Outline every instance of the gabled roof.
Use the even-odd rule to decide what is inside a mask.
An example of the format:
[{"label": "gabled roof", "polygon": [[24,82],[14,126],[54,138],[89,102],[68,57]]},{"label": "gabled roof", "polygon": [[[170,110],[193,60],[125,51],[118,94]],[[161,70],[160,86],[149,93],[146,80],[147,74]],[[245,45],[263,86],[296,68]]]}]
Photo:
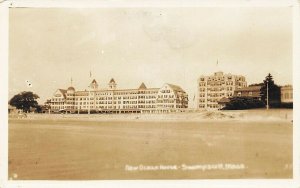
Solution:
[{"label": "gabled roof", "polygon": [[140,90],[147,89],[146,85],[143,83],[139,86],[138,90],[139,89]]},{"label": "gabled roof", "polygon": [[174,91],[178,91],[185,92],[181,87],[176,85],[170,84],[167,83],[167,86],[168,84],[170,88],[171,87]]},{"label": "gabled roof", "polygon": [[116,83],[114,79],[112,78],[109,83]]},{"label": "gabled roof", "polygon": [[66,94],[67,90],[63,89],[58,89],[63,95],[64,98],[66,98]]},{"label": "gabled roof", "polygon": [[97,82],[94,78],[93,81],[91,83],[95,84],[96,83],[97,85]]}]

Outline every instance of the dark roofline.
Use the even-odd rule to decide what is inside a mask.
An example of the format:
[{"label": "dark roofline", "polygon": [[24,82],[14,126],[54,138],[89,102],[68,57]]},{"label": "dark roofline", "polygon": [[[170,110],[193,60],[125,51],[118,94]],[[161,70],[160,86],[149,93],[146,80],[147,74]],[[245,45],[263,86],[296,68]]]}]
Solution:
[{"label": "dark roofline", "polygon": [[67,90],[65,89],[58,89],[63,95],[64,98],[66,98],[66,96]]},{"label": "dark roofline", "polygon": [[94,78],[91,83],[97,83],[97,82]]},{"label": "dark roofline", "polygon": [[145,86],[144,82],[142,82],[138,89],[141,90],[143,90],[147,89],[146,84]]},{"label": "dark roofline", "polygon": [[166,83],[168,85],[175,91],[178,91],[185,92],[180,86],[172,84]]}]

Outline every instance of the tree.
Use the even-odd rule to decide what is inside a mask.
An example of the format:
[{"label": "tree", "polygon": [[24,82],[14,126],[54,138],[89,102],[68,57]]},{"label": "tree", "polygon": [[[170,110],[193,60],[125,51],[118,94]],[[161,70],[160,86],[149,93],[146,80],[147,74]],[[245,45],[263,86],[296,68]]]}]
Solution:
[{"label": "tree", "polygon": [[38,108],[39,106],[37,101],[36,101],[39,97],[38,95],[33,93],[34,92],[28,91],[24,91],[16,95],[10,99],[9,104],[16,107],[17,109],[21,109],[25,112],[30,112],[30,108]]},{"label": "tree", "polygon": [[267,86],[268,88],[269,106],[272,107],[276,107],[280,106],[280,98],[281,100],[280,87],[277,85],[276,85],[271,74],[269,73],[266,77],[264,81],[260,91],[261,93],[261,99],[266,105],[267,103]]},{"label": "tree", "polygon": [[35,111],[35,112],[40,113],[42,113],[42,107],[44,106],[40,105],[37,105]]}]

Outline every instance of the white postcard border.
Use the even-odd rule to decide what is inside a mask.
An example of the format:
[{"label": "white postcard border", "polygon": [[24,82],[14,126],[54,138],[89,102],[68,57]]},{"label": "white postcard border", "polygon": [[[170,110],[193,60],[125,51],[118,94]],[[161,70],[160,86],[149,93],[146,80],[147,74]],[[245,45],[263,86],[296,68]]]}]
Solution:
[{"label": "white postcard border", "polygon": [[[299,151],[300,135],[299,137],[300,129],[300,110],[299,106],[300,98],[300,69],[300,29],[299,22],[300,18],[299,7],[299,1],[293,1],[282,0],[266,1],[259,0],[249,1],[238,0],[226,1],[198,1],[194,0],[184,1],[175,0],[159,1],[140,0],[124,1],[119,0],[115,1],[78,1],[72,1],[68,0],[62,1],[52,1],[48,0],[40,1],[29,0],[13,1],[2,1],[0,5],[0,57],[0,97],[1,112],[0,142],[0,187],[42,187],[64,187],[68,186],[73,187],[93,187],[97,186],[104,187],[190,187],[213,187],[270,187],[278,188],[289,187],[299,187],[300,169],[300,155]],[[10,6],[14,8],[21,7],[33,7],[40,8],[44,7],[81,8],[112,7],[165,7],[178,7],[201,6],[207,7],[230,6],[241,6],[245,7],[258,6],[293,6],[293,71],[294,107],[293,149],[293,172],[294,178],[290,180],[286,179],[267,180],[267,179],[213,180],[140,180],[93,181],[8,181],[8,116],[7,112],[8,90],[8,41],[9,37],[8,26],[9,22],[8,15]]]}]

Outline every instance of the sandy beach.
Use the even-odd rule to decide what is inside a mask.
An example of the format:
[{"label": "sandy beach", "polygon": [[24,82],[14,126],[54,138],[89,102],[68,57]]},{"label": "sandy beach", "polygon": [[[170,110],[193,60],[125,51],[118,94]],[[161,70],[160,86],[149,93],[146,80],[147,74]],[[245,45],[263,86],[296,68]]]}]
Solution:
[{"label": "sandy beach", "polygon": [[125,179],[191,179],[256,178],[292,178],[292,136],[293,130],[292,121],[292,110],[275,110],[271,111],[259,110],[249,111],[219,111],[212,114],[208,112],[199,113],[151,115],[138,114],[126,115],[80,115],[80,119],[76,114],[66,115],[58,114],[54,115],[38,114],[29,115],[27,119],[9,119],[9,178],[16,180],[82,180]]}]

